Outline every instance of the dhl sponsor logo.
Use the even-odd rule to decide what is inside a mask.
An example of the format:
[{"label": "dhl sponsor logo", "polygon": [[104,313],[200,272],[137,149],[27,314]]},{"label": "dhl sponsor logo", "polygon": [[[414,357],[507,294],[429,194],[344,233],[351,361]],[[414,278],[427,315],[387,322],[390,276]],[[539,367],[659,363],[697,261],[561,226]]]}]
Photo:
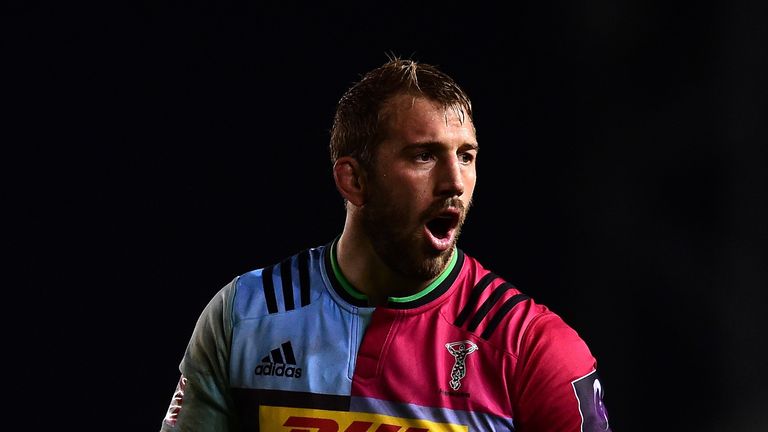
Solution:
[{"label": "dhl sponsor logo", "polygon": [[468,432],[468,427],[461,425],[435,422],[426,420],[405,418],[367,413],[282,407],[260,406],[260,430],[291,432],[461,432]]}]

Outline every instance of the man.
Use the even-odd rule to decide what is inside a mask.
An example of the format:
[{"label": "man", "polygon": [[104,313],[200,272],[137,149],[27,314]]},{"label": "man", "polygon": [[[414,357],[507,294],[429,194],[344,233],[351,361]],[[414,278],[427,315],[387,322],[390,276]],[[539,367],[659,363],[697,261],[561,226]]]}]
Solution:
[{"label": "man", "polygon": [[346,203],[346,220],[342,233],[328,244],[305,250],[281,262],[239,276],[219,291],[200,316],[180,367],[182,375],[162,426],[163,431],[413,431],[609,431],[595,360],[583,340],[561,319],[455,246],[474,194],[478,148],[469,97],[451,78],[433,66],[409,60],[392,59],[367,74],[347,91],[339,102],[332,129],[330,149],[336,186]]}]

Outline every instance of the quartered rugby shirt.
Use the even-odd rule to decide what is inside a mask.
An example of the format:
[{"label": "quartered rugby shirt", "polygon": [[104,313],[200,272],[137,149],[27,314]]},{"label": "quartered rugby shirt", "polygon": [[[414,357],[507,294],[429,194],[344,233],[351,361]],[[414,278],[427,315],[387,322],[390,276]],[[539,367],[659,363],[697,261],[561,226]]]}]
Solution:
[{"label": "quartered rugby shirt", "polygon": [[180,366],[182,375],[162,426],[163,431],[227,431],[346,432],[503,431],[610,431],[595,366],[597,362],[581,337],[555,313],[533,300],[457,248],[449,266],[429,287],[414,296],[391,299],[385,307],[369,307],[364,296],[352,287],[338,269],[334,242],[299,253],[279,263],[238,276],[212,299],[200,317]]}]

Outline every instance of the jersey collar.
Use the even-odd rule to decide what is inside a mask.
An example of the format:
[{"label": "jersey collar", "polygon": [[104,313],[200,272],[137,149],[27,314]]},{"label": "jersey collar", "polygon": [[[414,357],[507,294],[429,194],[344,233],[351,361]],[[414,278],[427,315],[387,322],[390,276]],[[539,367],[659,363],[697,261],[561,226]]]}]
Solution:
[{"label": "jersey collar", "polygon": [[[463,265],[464,253],[457,247],[451,261],[443,272],[428,286],[418,293],[405,297],[390,297],[386,307],[396,309],[410,309],[424,305],[437,298],[448,290],[456,279]],[[344,300],[352,305],[359,307],[369,307],[367,296],[358,290],[346,279],[337,263],[336,252],[336,246],[339,238],[338,236],[331,242],[325,246],[324,263],[328,277],[335,292]]]}]

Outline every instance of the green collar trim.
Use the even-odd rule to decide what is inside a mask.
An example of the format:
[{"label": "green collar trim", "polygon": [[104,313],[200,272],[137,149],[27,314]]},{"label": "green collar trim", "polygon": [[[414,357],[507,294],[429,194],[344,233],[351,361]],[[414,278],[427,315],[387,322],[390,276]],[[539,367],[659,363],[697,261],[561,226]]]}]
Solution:
[{"label": "green collar trim", "polygon": [[[458,260],[458,251],[454,248],[450,263],[436,279],[421,291],[412,295],[404,297],[389,297],[389,301],[397,303],[408,303],[419,299],[425,296],[431,292],[437,287],[450,275]],[[356,299],[364,301],[367,300],[367,296],[354,287],[343,274],[338,264],[337,257],[337,239],[333,243],[331,250],[330,258],[331,264],[335,277],[346,293]]]}]

